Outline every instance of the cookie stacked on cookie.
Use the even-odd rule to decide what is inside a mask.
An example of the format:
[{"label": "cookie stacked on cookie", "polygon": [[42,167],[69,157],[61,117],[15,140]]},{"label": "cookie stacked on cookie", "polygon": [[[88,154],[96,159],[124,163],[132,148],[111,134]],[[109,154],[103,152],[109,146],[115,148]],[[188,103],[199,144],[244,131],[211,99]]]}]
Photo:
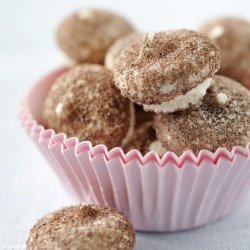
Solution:
[{"label": "cookie stacked on cookie", "polygon": [[[122,95],[143,106],[144,110],[156,112],[153,124],[156,134],[154,140],[160,143],[155,149],[150,144],[146,151],[154,150],[161,155],[164,150],[172,151],[179,155],[187,151],[191,151],[197,154],[204,148],[213,152],[220,147],[231,149],[236,145],[245,146],[250,139],[250,92],[234,80],[221,76],[214,76],[220,65],[220,59],[219,50],[209,38],[194,31],[182,30],[171,31],[151,34],[147,34],[140,40],[135,42],[121,53],[115,69],[115,79],[116,85],[121,91]],[[149,132],[144,137],[141,132],[141,141],[146,140],[140,148],[145,154],[145,147],[148,143]],[[124,149],[131,149],[135,144],[134,140],[130,140],[130,146]]]},{"label": "cookie stacked on cookie", "polygon": [[143,106],[146,111],[161,112],[172,112],[177,110],[186,108],[191,104],[196,104],[205,94],[207,89],[211,83],[211,77],[216,73],[219,68],[220,62],[219,52],[214,43],[205,36],[193,31],[185,30],[175,30],[171,31],[146,34],[142,39],[134,43],[128,48],[123,51],[116,65],[115,74],[115,78],[116,86],[120,89],[122,94],[130,99],[134,102]]},{"label": "cookie stacked on cookie", "polygon": [[[57,132],[63,132],[67,135],[76,137],[82,141],[91,141],[93,145],[104,144],[109,149],[116,147],[123,147],[125,153],[133,149],[138,149],[143,155],[153,150],[161,156],[167,151],[172,151],[179,155],[188,150],[192,151],[196,154],[203,149],[214,151],[221,146],[230,149],[236,145],[244,146],[250,139],[249,91],[233,80],[220,76],[214,76],[218,71],[222,72],[226,62],[225,56],[228,52],[223,51],[219,43],[209,38],[216,33],[213,23],[205,26],[200,29],[209,36],[186,29],[144,34],[139,33],[124,19],[106,11],[94,10],[85,10],[73,14],[60,25],[57,35],[59,46],[74,64],[78,64],[60,77],[51,88],[44,106],[44,118],[47,127],[52,128]],[[232,29],[237,33],[233,25],[229,27],[228,23],[236,24],[235,20],[229,19],[219,21],[224,30]],[[244,23],[244,32],[248,33],[248,25]],[[222,54],[222,67],[220,67],[221,59]]]}]

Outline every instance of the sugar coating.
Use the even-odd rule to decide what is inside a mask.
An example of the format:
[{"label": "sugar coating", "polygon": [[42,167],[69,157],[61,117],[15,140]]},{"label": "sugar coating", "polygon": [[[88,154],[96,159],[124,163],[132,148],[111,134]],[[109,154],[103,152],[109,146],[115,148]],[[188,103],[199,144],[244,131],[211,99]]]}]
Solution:
[{"label": "sugar coating", "polygon": [[132,250],[135,244],[135,232],[131,223],[125,216],[111,208],[92,205],[79,205],[65,208],[46,215],[37,222],[31,230],[26,245],[28,250],[43,249],[59,249],[63,250],[72,249],[78,250],[82,249],[89,250],[95,249],[98,250],[123,249]]},{"label": "sugar coating", "polygon": [[152,122],[144,122],[136,129],[131,139],[123,148],[125,153],[128,152],[133,149],[137,149],[138,150],[144,155],[151,151],[154,151],[160,155],[158,156],[162,156],[167,150],[162,146],[161,142],[156,139],[155,132],[152,126]]},{"label": "sugar coating", "polygon": [[221,67],[219,73],[234,79],[242,83],[243,85],[250,86],[250,52],[250,23],[245,20],[239,18],[231,17],[221,18],[212,20],[204,24],[199,30],[213,40],[219,46],[221,53]]},{"label": "sugar coating", "polygon": [[[222,76],[214,76],[211,86],[208,90],[200,105],[192,107],[186,110],[168,114],[156,114],[154,122],[154,127],[156,131],[157,138],[162,141],[163,145],[165,147],[179,155],[188,150],[192,151],[197,155],[201,149],[206,149],[214,152],[220,147],[226,148],[230,150],[235,146],[245,146],[250,140],[250,91],[233,80]],[[217,96],[223,94],[223,101]],[[224,98],[227,95],[226,102]]]},{"label": "sugar coating", "polygon": [[173,31],[162,32],[151,34],[147,34],[141,39],[133,43],[126,49],[122,52],[117,62],[115,69],[115,82],[123,95],[129,98],[135,103],[148,105],[159,104],[170,101],[181,95],[185,94],[212,76],[219,68],[220,61],[219,50],[209,38],[197,32],[186,30],[171,30]]},{"label": "sugar coating", "polygon": [[104,144],[109,148],[121,146],[123,141],[133,132],[134,124],[134,111],[129,100],[121,96],[120,92],[115,86],[112,72],[99,65],[90,65],[86,64],[73,68],[57,79],[51,88],[46,99],[44,106],[44,118],[46,127],[54,129],[57,132],[63,132],[68,136],[78,137],[80,141],[89,140],[93,145]]},{"label": "sugar coating", "polygon": [[224,93],[218,93],[217,96],[217,101],[221,104],[225,104],[227,102],[228,98],[226,94]]},{"label": "sugar coating", "polygon": [[88,62],[91,63],[103,63],[105,55],[108,49],[117,39],[134,31],[134,28],[124,19],[110,12],[92,9],[84,9],[74,13],[63,21],[58,28],[57,35],[57,41],[59,46],[71,63],[76,64]]},{"label": "sugar coating", "polygon": [[141,38],[142,35],[138,33],[132,33],[128,35],[120,38],[116,41],[114,43],[109,49],[105,57],[105,67],[106,67],[112,71],[114,71],[115,65],[122,51],[132,43]]},{"label": "sugar coating", "polygon": [[159,105],[143,105],[145,111],[152,111],[156,113],[169,113],[174,112],[179,110],[183,110],[189,107],[190,105],[194,105],[199,103],[200,101],[204,96],[212,81],[212,80],[213,79],[209,78],[202,83],[188,92],[184,95],[177,96],[176,98],[168,102],[163,103]]}]

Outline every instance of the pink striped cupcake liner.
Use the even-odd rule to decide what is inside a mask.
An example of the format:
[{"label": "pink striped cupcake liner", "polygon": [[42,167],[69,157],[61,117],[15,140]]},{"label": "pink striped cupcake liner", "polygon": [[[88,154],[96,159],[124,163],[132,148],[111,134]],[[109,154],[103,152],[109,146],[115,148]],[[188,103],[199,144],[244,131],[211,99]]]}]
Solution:
[{"label": "pink striped cupcake liner", "polygon": [[19,113],[20,122],[29,136],[45,157],[63,185],[75,201],[79,201],[89,204],[98,204],[112,207],[122,212],[131,219],[136,229],[143,231],[154,231],[163,232],[190,229],[213,222],[227,215],[239,205],[249,189],[250,179],[250,142],[245,148],[236,146],[230,151],[221,147],[214,153],[204,150],[200,151],[197,157],[192,152],[185,152],[179,158],[173,152],[168,152],[161,158],[153,151],[144,156],[137,150],[133,150],[125,154],[121,148],[114,148],[108,151],[105,145],[92,146],[91,142],[87,141],[79,142],[77,138],[69,138],[63,133],[56,134],[52,129],[45,129],[42,125],[42,111],[44,100],[49,89],[56,77],[63,73],[67,69],[61,69],[50,74],[35,85],[21,103]]}]

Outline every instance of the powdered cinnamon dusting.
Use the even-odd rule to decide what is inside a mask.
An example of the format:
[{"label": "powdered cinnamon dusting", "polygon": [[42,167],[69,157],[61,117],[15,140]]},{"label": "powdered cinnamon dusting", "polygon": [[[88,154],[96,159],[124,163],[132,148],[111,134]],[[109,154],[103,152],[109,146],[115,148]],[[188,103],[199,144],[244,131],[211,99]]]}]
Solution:
[{"label": "powdered cinnamon dusting", "polygon": [[73,206],[59,210],[48,215],[39,220],[31,230],[29,237],[26,243],[28,250],[35,249],[60,249],[64,250],[71,249],[81,249],[90,250],[94,249],[98,250],[121,249],[131,250],[135,243],[135,232],[132,225],[127,218],[120,213],[111,208],[101,207],[94,205],[80,205],[78,206]]},{"label": "powdered cinnamon dusting", "polygon": [[116,40],[120,37],[124,36],[134,31],[133,27],[125,20],[121,17],[106,11],[96,10],[95,9],[89,10],[84,9],[82,11],[75,13],[64,20],[58,29],[57,34],[57,38],[59,47],[64,51],[66,55],[77,63],[89,62],[90,63],[103,63],[105,55],[108,49],[113,43]]},{"label": "powdered cinnamon dusting", "polygon": [[206,23],[200,28],[201,32],[207,35],[215,42],[220,49],[221,53],[221,67],[219,73],[234,79],[246,85],[250,83],[250,53],[247,51],[250,51],[250,23],[242,19],[233,17],[229,17],[225,18],[219,18]]},{"label": "powdered cinnamon dusting", "polygon": [[[173,31],[154,33],[153,37],[146,34],[143,39],[133,43],[126,49],[122,53],[117,62],[115,70],[115,78],[117,87],[121,89],[122,94],[138,104],[158,104],[172,100],[177,96],[185,94],[211,76],[219,69],[220,60],[219,51],[213,42],[205,36],[197,32],[186,30],[173,30]],[[171,85],[167,88],[173,90],[166,93],[161,91],[163,85]]]},{"label": "powdered cinnamon dusting", "polygon": [[47,123],[47,127],[54,129],[57,132],[64,132],[68,137],[72,136],[77,137],[81,140],[90,140],[94,145],[99,144],[105,144],[109,148],[121,146],[123,139],[126,137],[131,125],[130,122],[132,114],[130,107],[130,101],[122,96],[119,91],[115,86],[113,80],[113,75],[110,71],[99,65],[82,65],[72,69],[60,77],[53,85],[47,97],[44,108],[44,119]]},{"label": "powdered cinnamon dusting", "polygon": [[[206,95],[200,105],[200,106],[190,108],[186,110],[166,115],[156,115],[154,125],[156,132],[157,138],[161,140],[164,146],[175,153],[180,154],[187,150],[191,150],[196,154],[203,149],[207,149],[213,152],[219,147],[223,147],[231,150],[235,145],[244,146],[250,141],[250,92],[238,83],[228,78],[221,76],[214,76],[212,84]],[[218,93],[224,93],[227,97],[227,101],[224,103],[218,102],[217,97]],[[170,135],[171,140],[168,139]]]}]

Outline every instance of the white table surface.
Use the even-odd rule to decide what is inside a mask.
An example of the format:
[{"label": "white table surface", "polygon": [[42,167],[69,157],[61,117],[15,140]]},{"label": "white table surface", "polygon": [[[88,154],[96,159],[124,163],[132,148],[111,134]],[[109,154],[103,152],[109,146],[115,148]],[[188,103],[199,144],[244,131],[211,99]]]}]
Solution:
[{"label": "white table surface", "polygon": [[[14,1],[0,0],[0,132],[0,249],[24,249],[29,230],[39,217],[50,211],[71,204],[67,196],[54,175],[45,161],[21,128],[16,117],[18,103],[21,97],[32,83],[49,70],[60,64],[61,60],[55,48],[52,35],[55,25],[64,14],[80,5],[80,1],[54,0],[33,1],[29,0]],[[232,215],[214,224],[191,231],[168,234],[137,234],[137,242],[136,249],[197,250],[250,250],[250,197],[248,197],[239,209]],[[221,1],[218,8],[213,9],[211,4],[215,1],[198,5],[199,1],[187,1],[184,7],[180,10],[180,0],[175,2],[156,0],[144,5],[144,11],[138,11],[145,1],[138,1],[133,6],[132,1],[108,1],[104,3],[100,1],[85,1],[86,5],[102,3],[101,4],[121,11],[125,9],[141,29],[150,30],[173,27],[194,27],[198,21],[202,21],[215,14],[226,13],[236,13],[245,16],[250,15],[247,6],[248,1],[238,0],[234,6]],[[158,7],[153,9],[153,2],[158,3]],[[137,16],[132,15],[136,10]],[[156,19],[151,18],[153,13]],[[154,14],[158,11],[159,15]]]}]

